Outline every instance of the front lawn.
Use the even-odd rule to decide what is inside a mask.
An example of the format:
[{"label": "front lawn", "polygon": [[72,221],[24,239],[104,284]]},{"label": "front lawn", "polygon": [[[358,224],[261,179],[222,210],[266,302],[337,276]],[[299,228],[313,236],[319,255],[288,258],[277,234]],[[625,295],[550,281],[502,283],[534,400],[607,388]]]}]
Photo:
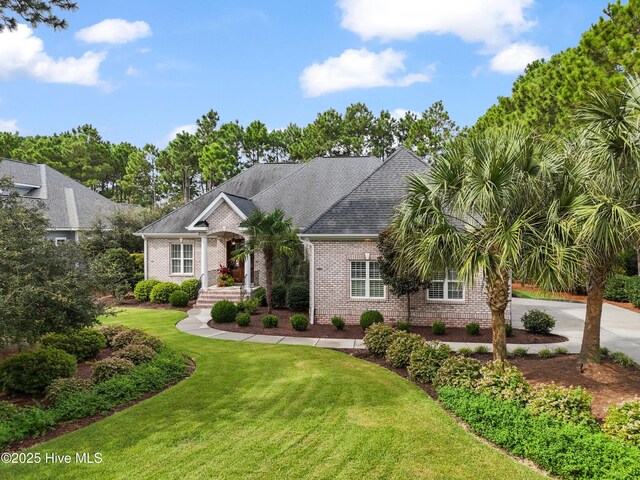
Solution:
[{"label": "front lawn", "polygon": [[29,450],[33,452],[65,454],[102,453],[102,464],[80,465],[76,464],[0,465],[0,478],[79,478],[176,478],[185,479],[278,478],[375,478],[510,479],[542,478],[538,474],[469,435],[419,388],[387,370],[340,353],[319,348],[219,341],[180,333],[173,325],[184,316],[182,312],[130,309],[104,321],[144,329],[159,336],[171,347],[187,354],[195,360],[197,369],[188,379],[153,397],[101,421]]}]

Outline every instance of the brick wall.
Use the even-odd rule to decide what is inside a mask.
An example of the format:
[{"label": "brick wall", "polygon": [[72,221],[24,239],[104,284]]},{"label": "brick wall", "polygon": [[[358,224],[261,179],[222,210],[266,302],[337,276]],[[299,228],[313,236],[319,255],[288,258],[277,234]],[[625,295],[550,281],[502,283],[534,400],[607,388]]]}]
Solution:
[{"label": "brick wall", "polygon": [[[375,242],[344,241],[340,242],[314,241],[315,271],[311,273],[315,275],[315,323],[328,324],[332,316],[338,315],[343,317],[348,324],[357,324],[363,310],[374,309],[380,311],[388,322],[406,319],[406,297],[398,298],[390,293],[385,286],[385,299],[350,299],[350,260],[366,260],[366,253],[371,261],[380,256]],[[483,327],[491,327],[491,316],[486,301],[482,279],[480,277],[473,286],[465,285],[465,299],[461,301],[436,301],[427,299],[427,292],[423,291],[413,294],[411,301],[412,310],[411,321],[417,325],[430,325],[437,320],[443,321],[449,326],[464,326],[470,322],[477,322]],[[510,319],[510,307],[506,313]]]}]

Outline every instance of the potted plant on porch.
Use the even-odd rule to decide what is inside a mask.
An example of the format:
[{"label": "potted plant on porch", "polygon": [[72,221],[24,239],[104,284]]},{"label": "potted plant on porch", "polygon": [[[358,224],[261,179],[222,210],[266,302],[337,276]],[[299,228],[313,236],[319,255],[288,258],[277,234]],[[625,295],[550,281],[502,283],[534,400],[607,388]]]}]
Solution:
[{"label": "potted plant on porch", "polygon": [[218,276],[217,283],[217,287],[233,286],[234,282],[233,276],[232,276],[230,268],[222,265],[220,265],[217,271]]}]

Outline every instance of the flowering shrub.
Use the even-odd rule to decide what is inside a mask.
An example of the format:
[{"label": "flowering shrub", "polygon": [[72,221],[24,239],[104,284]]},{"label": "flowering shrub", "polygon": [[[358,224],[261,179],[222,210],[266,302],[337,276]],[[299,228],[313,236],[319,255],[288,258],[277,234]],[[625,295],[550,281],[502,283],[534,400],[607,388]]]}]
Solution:
[{"label": "flowering shrub", "polygon": [[425,343],[424,338],[420,335],[408,333],[403,331],[398,331],[393,334],[391,343],[387,349],[385,357],[388,362],[394,367],[399,368],[405,368],[409,363],[412,351]]},{"label": "flowering shrub", "polygon": [[367,348],[369,353],[374,356],[380,357],[385,355],[387,350],[393,339],[394,329],[389,325],[382,323],[376,323],[367,328],[364,338],[364,343]]},{"label": "flowering shrub", "polygon": [[527,399],[532,387],[526,381],[519,369],[505,361],[496,360],[488,362],[480,368],[480,372],[481,376],[476,385],[476,390],[480,393],[496,398],[507,400],[514,400],[524,403]]},{"label": "flowering shrub", "polygon": [[603,432],[610,437],[630,445],[640,446],[640,400],[637,399],[632,401],[610,406],[607,412],[607,416],[602,427]]},{"label": "flowering shrub", "polygon": [[432,382],[438,370],[442,364],[451,354],[451,350],[448,345],[438,341],[434,341],[425,343],[413,349],[407,370],[410,378],[423,383],[428,383]]},{"label": "flowering shrub", "polygon": [[593,398],[583,387],[565,387],[552,384],[550,385],[538,385],[534,387],[529,397],[527,408],[533,415],[554,417],[564,422],[575,423],[581,423],[585,422],[592,423],[595,421],[591,408]]},{"label": "flowering shrub", "polygon": [[114,358],[112,357],[95,362],[91,368],[92,380],[97,383],[103,382],[117,375],[120,375],[128,372],[134,368],[134,364],[129,360],[122,358]]},{"label": "flowering shrub", "polygon": [[480,371],[482,363],[476,359],[454,356],[445,360],[437,371],[433,381],[434,385],[438,388],[446,386],[455,387],[462,387],[472,389],[481,376]]},{"label": "flowering shrub", "polygon": [[101,327],[98,331],[102,333],[106,340],[108,347],[113,347],[112,343],[114,338],[121,332],[130,329],[127,326],[119,324],[111,324],[113,325],[108,325]]}]

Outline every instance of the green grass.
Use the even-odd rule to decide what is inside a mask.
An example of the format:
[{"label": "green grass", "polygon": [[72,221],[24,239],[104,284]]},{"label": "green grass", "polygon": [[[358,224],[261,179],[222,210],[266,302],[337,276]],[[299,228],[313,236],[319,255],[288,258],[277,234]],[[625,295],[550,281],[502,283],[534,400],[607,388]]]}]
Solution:
[{"label": "green grass", "polygon": [[545,293],[537,292],[524,291],[516,289],[513,289],[512,292],[514,297],[521,298],[530,299],[549,300],[553,300],[566,301],[567,299],[557,296]]},{"label": "green grass", "polygon": [[458,425],[423,391],[397,375],[378,366],[341,353],[320,348],[244,343],[207,339],[180,333],[173,325],[184,316],[182,312],[130,309],[104,323],[124,323],[161,336],[169,346],[190,355],[198,366],[191,377],[166,391],[92,425],[32,448],[32,452],[65,454],[78,452],[101,453],[104,461],[98,465],[56,464],[24,465],[0,465],[0,478],[41,479],[143,478],[160,479],[272,479],[326,478],[333,479],[405,479],[416,478],[449,479],[533,479],[542,477],[499,451],[477,440]]}]

